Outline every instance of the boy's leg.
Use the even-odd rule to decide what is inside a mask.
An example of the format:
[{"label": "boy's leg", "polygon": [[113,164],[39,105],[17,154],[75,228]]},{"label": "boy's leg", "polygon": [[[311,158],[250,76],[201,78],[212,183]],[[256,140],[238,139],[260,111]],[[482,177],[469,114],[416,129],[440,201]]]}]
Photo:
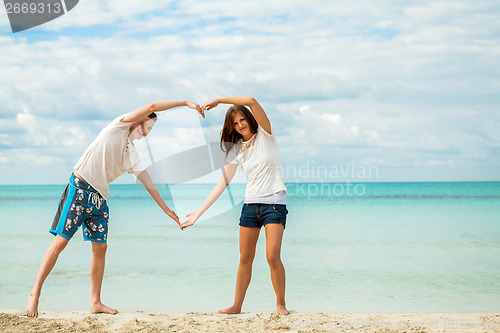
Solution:
[{"label": "boy's leg", "polygon": [[102,304],[100,296],[103,277],[105,265],[105,256],[107,248],[107,244],[105,243],[96,242],[92,241],[92,248],[93,254],[91,266],[91,290],[92,298],[91,309],[91,313],[100,313],[115,314],[119,312],[115,309],[110,308]]},{"label": "boy's leg", "polygon": [[29,317],[38,317],[38,303],[41,292],[42,287],[45,280],[51,271],[55,264],[57,260],[59,255],[66,246],[69,240],[57,234],[54,240],[47,250],[42,260],[34,286],[29,298],[27,306],[26,315]]}]

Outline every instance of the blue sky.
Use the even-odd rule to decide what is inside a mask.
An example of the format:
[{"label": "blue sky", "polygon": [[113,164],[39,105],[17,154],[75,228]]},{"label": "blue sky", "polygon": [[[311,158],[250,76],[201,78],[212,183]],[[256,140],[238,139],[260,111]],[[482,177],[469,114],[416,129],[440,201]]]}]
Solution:
[{"label": "blue sky", "polygon": [[[500,180],[500,21],[500,6],[497,1],[303,1],[127,1],[81,0],[74,9],[58,19],[36,28],[12,34],[5,9],[0,13],[0,184],[58,184],[66,182],[76,161],[102,128],[115,117],[151,102],[168,99],[190,99],[201,104],[215,97],[227,95],[251,95],[258,99],[269,114],[280,146],[281,157],[287,181],[469,181]],[[162,115],[149,140],[156,159],[205,143],[202,126],[216,138],[226,108],[221,106],[208,115],[209,120],[203,123],[190,109],[180,108]],[[118,182],[134,181],[131,177],[123,176]],[[150,160],[146,153],[143,158],[147,166]],[[369,176],[362,176],[366,170],[373,170]]]}]

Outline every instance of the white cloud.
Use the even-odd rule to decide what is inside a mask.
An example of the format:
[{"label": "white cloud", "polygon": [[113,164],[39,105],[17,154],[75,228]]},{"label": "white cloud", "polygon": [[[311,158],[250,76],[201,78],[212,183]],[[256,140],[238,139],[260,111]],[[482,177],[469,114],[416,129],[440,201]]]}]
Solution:
[{"label": "white cloud", "polygon": [[435,160],[430,159],[432,160],[417,160],[415,161],[415,165],[421,167],[425,167],[444,166],[452,166],[455,164],[453,160],[448,159],[448,160]]},{"label": "white cloud", "polygon": [[[68,14],[38,29],[38,33],[0,37],[0,76],[0,119],[18,124],[19,133],[11,132],[0,135],[0,145],[11,148],[15,142],[37,146],[41,156],[54,146],[71,148],[74,154],[81,154],[102,126],[116,116],[155,100],[187,97],[200,103],[220,95],[253,95],[266,107],[282,145],[282,159],[290,163],[303,157],[355,159],[359,161],[383,161],[388,165],[415,165],[414,161],[455,161],[447,167],[468,163],[500,165],[499,157],[491,150],[500,145],[498,137],[500,118],[498,114],[500,70],[497,64],[500,54],[498,10],[494,1],[471,3],[463,1],[426,1],[401,3],[392,1],[311,1],[260,1],[241,3],[221,0],[208,3],[192,0],[182,2],[82,1]],[[151,139],[153,144],[174,151],[195,134],[197,125],[178,116],[171,119],[168,135],[162,134]],[[75,28],[74,34],[65,28]]]},{"label": "white cloud", "polygon": [[[49,167],[53,168],[60,164],[65,163],[64,157],[56,157],[43,154],[36,150],[24,148],[16,151],[8,155],[4,154],[0,155],[0,163],[7,165],[6,167],[10,169],[20,167],[22,167],[24,171],[26,167],[28,170],[32,167]],[[19,174],[20,179],[26,175]]]},{"label": "white cloud", "polygon": [[83,142],[87,141],[88,139],[87,135],[83,132],[81,128],[75,127],[71,127],[65,128],[62,126],[53,126],[49,131],[49,145],[62,145],[69,148],[76,147],[81,147]]},{"label": "white cloud", "polygon": [[336,114],[325,114],[321,115],[322,120],[326,122],[325,124],[326,126],[331,125],[338,125],[342,122],[342,118],[340,115]]},{"label": "white cloud", "polygon": [[86,27],[100,25],[104,26],[114,24],[120,20],[126,20],[133,19],[135,15],[164,12],[164,8],[169,6],[172,1],[122,1],[118,2],[109,0],[95,0],[93,1],[80,1],[77,6],[65,15],[46,24],[44,28],[48,30],[59,31],[64,28],[72,27]]},{"label": "white cloud", "polygon": [[360,130],[359,126],[353,125],[355,126],[351,126],[350,129],[351,133],[352,132],[354,136],[358,136]]},{"label": "white cloud", "polygon": [[489,139],[491,139],[491,144],[500,146],[500,122],[490,121],[488,121],[485,125],[485,127],[486,133]]},{"label": "white cloud", "polygon": [[17,114],[16,119],[17,123],[22,126],[24,127],[31,133],[35,132],[37,128],[37,122],[35,118],[32,114],[30,114],[27,108],[23,108],[22,112]]}]

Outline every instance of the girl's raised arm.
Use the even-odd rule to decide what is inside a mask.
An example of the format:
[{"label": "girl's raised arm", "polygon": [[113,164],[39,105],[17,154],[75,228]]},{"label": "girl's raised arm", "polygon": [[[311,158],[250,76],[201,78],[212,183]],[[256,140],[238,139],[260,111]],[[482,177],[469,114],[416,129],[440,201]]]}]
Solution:
[{"label": "girl's raised arm", "polygon": [[202,107],[202,111],[208,110],[215,107],[220,103],[242,105],[250,107],[251,111],[258,123],[267,133],[271,134],[271,123],[262,107],[255,98],[248,96],[234,96],[230,97],[220,97],[206,103]]}]

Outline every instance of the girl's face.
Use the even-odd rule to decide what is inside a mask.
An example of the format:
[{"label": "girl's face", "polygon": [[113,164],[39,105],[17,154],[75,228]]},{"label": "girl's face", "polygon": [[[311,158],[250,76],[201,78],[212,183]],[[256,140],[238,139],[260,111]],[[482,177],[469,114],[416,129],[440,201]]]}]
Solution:
[{"label": "girl's face", "polygon": [[243,138],[245,141],[251,137],[253,133],[251,133],[250,128],[246,119],[242,113],[238,111],[233,117],[233,127],[239,134],[243,136]]}]

